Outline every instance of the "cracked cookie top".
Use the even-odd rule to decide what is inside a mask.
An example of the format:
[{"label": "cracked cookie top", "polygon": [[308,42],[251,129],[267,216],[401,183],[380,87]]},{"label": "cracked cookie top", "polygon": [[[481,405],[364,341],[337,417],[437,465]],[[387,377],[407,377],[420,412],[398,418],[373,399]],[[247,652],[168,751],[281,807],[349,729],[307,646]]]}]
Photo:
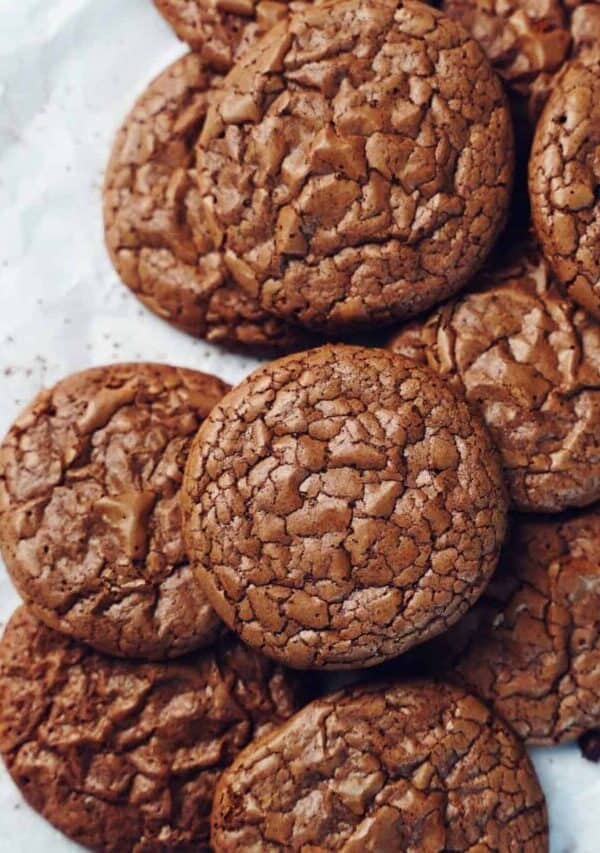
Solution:
[{"label": "cracked cookie top", "polygon": [[121,364],[91,369],[71,376],[39,394],[12,427],[0,448],[0,534],[4,559],[19,592],[35,613],[52,627],[111,654],[133,657],[163,658],[182,654],[213,639],[219,621],[199,588],[186,557],[181,529],[179,494],[189,445],[204,417],[229,388],[217,378],[193,371],[152,364]]},{"label": "cracked cookie top", "polygon": [[479,288],[433,312],[429,317],[403,328],[391,339],[390,348],[434,368],[481,413],[500,452],[513,504],[520,510],[557,512],[571,506],[587,506],[600,498],[600,325],[563,296],[536,248],[529,245],[518,247],[503,267],[490,270]]},{"label": "cracked cookie top", "polygon": [[525,850],[529,853],[548,853],[548,833],[545,800],[525,750],[514,734],[478,700],[460,688],[433,682],[410,682],[350,689],[311,703],[285,724],[245,749],[219,780],[213,808],[211,842],[222,853],[253,849],[268,853],[320,850],[360,853],[364,851],[491,851]]},{"label": "cracked cookie top", "polygon": [[598,248],[600,237],[600,56],[597,52],[585,54],[567,65],[555,81],[552,93],[537,126],[529,164],[529,186],[534,226],[543,251],[568,295],[600,319],[600,255]]},{"label": "cracked cookie top", "polygon": [[246,642],[273,657],[298,668],[355,668],[375,665],[446,629],[466,611],[483,590],[494,568],[505,531],[505,500],[500,466],[483,425],[433,372],[383,350],[331,345],[262,366],[221,401],[202,426],[191,449],[182,492],[186,541],[202,586],[217,612]]},{"label": "cracked cookie top", "polygon": [[216,781],[235,755],[255,736],[288,718],[298,708],[293,685],[284,671],[230,637],[223,637],[215,648],[168,663],[133,663],[100,655],[41,624],[23,607],[12,616],[0,644],[0,750],[11,776],[31,806],[64,833],[89,848],[106,853],[142,853],[146,851],[209,851],[209,817]]},{"label": "cracked cookie top", "polygon": [[520,518],[515,521],[494,580],[492,598],[485,592],[478,628],[456,666],[456,673],[465,684],[493,706],[521,737],[534,744],[549,744],[572,740],[588,730],[600,726],[600,511],[598,505],[589,510],[557,517]]},{"label": "cracked cookie top", "polygon": [[255,298],[239,287],[228,272],[220,252],[209,251],[210,243],[200,231],[193,232],[192,227],[198,205],[198,192],[189,174],[194,160],[194,147],[204,121],[209,103],[221,81],[195,54],[188,54],[171,65],[149,85],[125,120],[117,135],[105,177],[103,200],[106,243],[113,263],[122,280],[149,309],[184,331],[229,348],[278,353],[308,346],[309,337],[263,311]]},{"label": "cracked cookie top", "polygon": [[479,46],[459,24],[415,0],[342,0],[310,9],[278,24],[234,66],[208,113],[197,153],[197,178],[201,201],[195,228],[211,238],[214,248],[223,251],[231,275],[271,313],[330,332],[388,322],[417,314],[461,288],[482,263],[504,221],[510,195],[513,167],[512,127],[502,88]]},{"label": "cracked cookie top", "polygon": [[461,22],[481,45],[494,68],[512,90],[529,97],[539,85],[547,86],[551,76],[561,65],[568,56],[571,40],[567,15],[560,0],[442,0],[442,9],[450,16]]},{"label": "cracked cookie top", "polygon": [[286,18],[291,11],[299,11],[310,4],[301,0],[218,0],[154,0],[155,6],[175,31],[179,38],[186,42],[209,65],[221,71],[228,70],[236,59],[263,34],[279,21]]}]

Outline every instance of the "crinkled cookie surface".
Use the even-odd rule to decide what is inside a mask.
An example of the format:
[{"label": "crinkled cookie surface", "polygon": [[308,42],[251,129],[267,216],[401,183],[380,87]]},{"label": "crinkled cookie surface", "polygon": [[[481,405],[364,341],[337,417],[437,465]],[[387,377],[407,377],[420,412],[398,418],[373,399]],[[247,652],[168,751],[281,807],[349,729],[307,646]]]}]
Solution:
[{"label": "crinkled cookie surface", "polygon": [[18,591],[38,616],[51,626],[111,654],[135,657],[159,658],[177,656],[212,640],[219,621],[197,584],[187,558],[182,537],[179,493],[189,446],[201,422],[230,386],[215,377],[193,371],[152,364],[120,364],[88,370],[71,376],[39,394],[12,427],[0,448],[0,530],[3,556]]},{"label": "crinkled cookie surface", "polygon": [[589,510],[560,517],[517,518],[494,579],[495,601],[490,601],[477,631],[456,666],[456,671],[464,684],[493,706],[521,737],[534,744],[549,744],[573,740],[586,731],[600,727],[600,505]]},{"label": "crinkled cookie surface", "polygon": [[564,297],[536,248],[522,245],[504,265],[490,271],[477,289],[451,302],[424,319],[401,329],[389,344],[394,351],[416,359],[436,370],[481,413],[500,452],[513,504],[520,510],[556,512],[568,507],[589,505],[600,497],[600,324]]},{"label": "crinkled cookie surface", "polygon": [[476,42],[455,22],[415,0],[344,0],[311,9],[277,25],[241,59],[227,77],[221,94],[210,108],[198,148],[197,179],[202,200],[195,228],[211,237],[215,250],[223,251],[231,275],[270,312],[305,325],[334,332],[410,317],[460,289],[483,262],[504,221],[510,195],[513,169],[513,144],[511,120],[500,83]]},{"label": "crinkled cookie surface", "polygon": [[216,648],[168,663],[132,663],[100,655],[44,626],[24,608],[18,609],[9,622],[0,645],[0,750],[12,777],[30,804],[61,831],[90,849],[108,853],[159,853],[208,850],[209,821],[214,789],[221,772],[252,738],[288,718],[297,707],[294,687],[282,670],[230,637],[222,638]]},{"label": "crinkled cookie surface", "polygon": [[290,12],[301,10],[311,4],[300,0],[217,0],[154,0],[156,7],[182,40],[186,42],[209,65],[221,71],[229,69],[235,60],[266,31],[279,21],[287,17]]},{"label": "crinkled cookie surface", "polygon": [[380,687],[357,688],[311,703],[286,724],[244,750],[219,781],[212,818],[212,844],[223,853],[243,850],[282,851],[326,850],[359,853],[366,851],[476,851],[543,853],[548,850],[547,819],[544,798],[526,753],[515,735],[478,700],[459,689],[441,683],[410,682]]},{"label": "crinkled cookie surface", "polygon": [[208,106],[223,79],[208,68],[197,54],[188,54],[171,65],[149,85],[125,120],[117,135],[105,177],[103,200],[106,243],[115,268],[123,281],[147,307],[182,330],[228,348],[264,352],[283,352],[309,346],[309,337],[263,311],[255,298],[239,287],[230,275],[219,252],[209,252],[210,244],[205,235],[192,229],[198,205],[197,190],[190,171],[194,161],[194,146],[202,128]]},{"label": "crinkled cookie surface", "polygon": [[600,320],[600,55],[596,52],[573,61],[565,67],[555,82],[551,96],[537,126],[529,166],[529,186],[534,226],[544,252],[567,294]]},{"label": "crinkled cookie surface", "polygon": [[505,497],[499,464],[483,425],[431,371],[382,350],[330,345],[262,366],[218,404],[200,430],[190,453],[182,492],[188,549],[204,590],[220,616],[249,644],[277,659],[299,668],[354,668],[374,665],[444,630],[461,616],[480,594],[494,569],[505,529]]}]

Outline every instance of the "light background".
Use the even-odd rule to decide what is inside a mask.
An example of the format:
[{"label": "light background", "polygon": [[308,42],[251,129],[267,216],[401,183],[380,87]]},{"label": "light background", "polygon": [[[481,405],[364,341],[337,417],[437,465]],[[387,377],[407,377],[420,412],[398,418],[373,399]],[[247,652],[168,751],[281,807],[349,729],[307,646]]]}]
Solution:
[{"label": "light background", "polygon": [[[137,96],[155,75],[185,51],[147,0],[0,0],[0,434],[4,433],[21,408],[41,388],[76,370],[117,360],[155,360],[210,371],[233,383],[247,374],[256,363],[251,359],[227,354],[176,331],[149,313],[117,280],[104,250],[101,217],[101,179],[116,129]],[[598,853],[600,849],[600,768],[582,759],[576,746],[532,751],[549,803],[552,833],[552,853]],[[4,768],[0,766],[0,853],[59,853],[78,849],[25,806]],[[0,622],[3,626],[18,600],[0,564]]]}]

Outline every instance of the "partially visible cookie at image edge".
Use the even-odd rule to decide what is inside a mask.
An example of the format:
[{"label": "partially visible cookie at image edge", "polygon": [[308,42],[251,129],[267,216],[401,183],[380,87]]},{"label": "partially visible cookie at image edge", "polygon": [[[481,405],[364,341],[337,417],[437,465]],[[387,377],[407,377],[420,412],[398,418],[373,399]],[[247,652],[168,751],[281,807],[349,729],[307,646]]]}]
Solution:
[{"label": "partially visible cookie at image edge", "polygon": [[543,250],[568,296],[600,319],[600,139],[600,52],[585,54],[568,64],[555,81],[552,93],[537,126],[529,166],[529,186],[534,227]]},{"label": "partially visible cookie at image edge", "polygon": [[292,667],[338,669],[374,666],[441,632],[457,621],[484,589],[495,566],[505,531],[506,500],[499,462],[484,426],[433,372],[384,350],[330,345],[263,365],[225,397],[202,426],[190,451],[182,494],[187,548],[204,590],[220,616],[249,644]]},{"label": "partially visible cookie at image edge", "polygon": [[215,785],[221,772],[251,739],[288,718],[298,707],[295,685],[283,670],[244,646],[231,636],[222,637],[214,648],[168,663],[134,663],[104,656],[47,628],[22,606],[10,619],[0,643],[0,752],[13,779],[29,804],[62,832],[92,850],[114,853],[126,851],[209,851],[209,819]]},{"label": "partially visible cookie at image edge", "polygon": [[515,517],[499,566],[492,583],[495,593],[494,599],[488,599],[487,592],[474,608],[480,610],[479,626],[455,664],[455,672],[463,684],[478,694],[500,714],[523,739],[533,744],[550,744],[571,741],[600,724],[600,504],[587,510],[556,517]]},{"label": "partially visible cookie at image edge", "polygon": [[206,236],[191,227],[198,204],[197,192],[190,171],[194,161],[193,150],[210,102],[221,83],[221,77],[209,69],[197,54],[188,54],[171,65],[150,84],[138,100],[118,132],[105,176],[103,202],[106,243],[114,266],[121,279],[150,310],[188,333],[230,348],[258,352],[283,352],[309,346],[309,336],[264,313],[256,300],[232,279],[220,252],[210,252]]},{"label": "partially visible cookie at image edge", "polygon": [[511,254],[499,264],[490,268],[471,291],[436,310],[427,317],[402,328],[390,339],[390,349],[431,366],[473,405],[483,417],[500,452],[514,508],[525,511],[558,512],[566,508],[590,505],[600,498],[600,324],[564,296],[536,247],[529,243],[515,246]]},{"label": "partially visible cookie at image edge", "polygon": [[247,850],[299,852],[306,849],[362,853],[366,851],[471,851],[548,853],[548,828],[545,801],[534,770],[521,743],[505,723],[493,715],[483,703],[460,688],[437,682],[411,682],[354,688],[325,697],[306,706],[287,723],[247,747],[220,778],[213,807],[211,841],[215,850],[225,853]]},{"label": "partially visible cookie at image edge", "polygon": [[94,368],[68,377],[49,390],[42,391],[16,421],[0,447],[0,535],[3,558],[19,593],[42,620],[63,632],[111,654],[147,658],[173,657],[211,642],[220,622],[199,588],[186,555],[182,536],[179,493],[189,446],[202,420],[230,387],[214,376],[164,365],[131,363]]},{"label": "partially visible cookie at image edge", "polygon": [[299,0],[154,0],[155,6],[174,30],[180,39],[184,41],[210,65],[221,71],[228,70],[236,59],[266,31],[277,22],[285,18],[292,11],[297,11],[311,3]]}]

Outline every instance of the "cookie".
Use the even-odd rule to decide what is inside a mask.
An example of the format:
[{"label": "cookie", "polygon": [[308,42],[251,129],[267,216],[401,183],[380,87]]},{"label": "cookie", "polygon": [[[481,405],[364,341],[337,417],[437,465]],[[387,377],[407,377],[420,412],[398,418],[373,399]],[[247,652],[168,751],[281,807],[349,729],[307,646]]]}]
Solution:
[{"label": "cookie", "polygon": [[180,38],[202,57],[205,62],[219,70],[228,70],[236,59],[265,32],[277,22],[287,17],[290,11],[299,10],[310,4],[299,0],[205,0],[154,0],[155,5]]},{"label": "cookie", "polygon": [[504,222],[510,195],[514,159],[511,121],[501,85],[475,41],[458,24],[416,0],[343,0],[314,7],[277,25],[234,66],[208,113],[197,152],[197,179],[201,201],[195,228],[211,237],[215,250],[223,251],[233,277],[271,313],[329,333],[374,326],[415,315],[460,289],[481,265]]},{"label": "cookie", "polygon": [[598,250],[600,229],[600,53],[589,53],[568,64],[559,75],[536,129],[529,167],[529,187],[534,227],[544,253],[568,296],[577,302],[600,319],[600,254]]},{"label": "cookie", "polygon": [[221,772],[252,738],[286,719],[298,708],[293,683],[282,670],[228,636],[210,651],[197,652],[176,662],[141,664],[105,657],[41,624],[24,608],[18,609],[9,622],[0,645],[0,751],[12,777],[29,804],[66,835],[93,850],[114,853],[150,851],[209,851],[209,819],[215,784]]},{"label": "cookie", "polygon": [[431,371],[383,350],[331,345],[264,365],[226,396],[203,424],[190,450],[182,494],[187,545],[204,592],[221,617],[250,645],[293,667],[339,669],[372,666],[441,632],[460,618],[483,590],[495,566],[505,529],[505,499],[500,467],[484,427]]},{"label": "cookie", "polygon": [[18,591],[37,616],[52,627],[108,653],[130,657],[161,658],[182,654],[212,640],[220,623],[197,584],[185,553],[181,529],[179,495],[188,448],[201,422],[229,387],[218,378],[193,371],[152,364],[121,364],[91,369],[71,376],[39,394],[12,427],[0,448],[0,536],[3,556]]},{"label": "cookie", "polygon": [[499,586],[484,619],[456,665],[456,673],[464,684],[493,706],[521,737],[533,744],[550,744],[573,740],[600,723],[600,504],[586,511],[556,517],[520,518],[515,521],[496,574],[503,584],[504,600],[498,596]]},{"label": "cookie", "polygon": [[257,742],[249,745],[223,774],[217,787],[211,822],[211,843],[221,853],[245,850],[284,851],[324,850],[357,853],[364,851],[522,851],[544,853],[548,850],[547,816],[543,793],[524,749],[510,729],[478,700],[463,690],[440,682],[410,682],[351,689],[311,703],[286,723]]},{"label": "cookie", "polygon": [[121,279],[148,308],[180,329],[225,347],[260,352],[280,352],[305,347],[309,337],[264,313],[255,299],[232,280],[220,252],[208,252],[209,243],[202,233],[192,233],[191,224],[198,206],[197,191],[190,175],[196,138],[203,124],[208,105],[222,78],[208,70],[197,55],[189,54],[177,61],[152,82],[137,102],[118,132],[106,174],[103,199],[106,243],[114,266]]},{"label": "cookie", "polygon": [[514,256],[487,274],[474,291],[442,307],[427,318],[402,328],[390,341],[391,349],[436,369],[483,416],[501,455],[513,505],[522,511],[557,512],[568,507],[587,506],[600,498],[600,325],[562,295],[535,247],[527,245],[515,249]]},{"label": "cookie", "polygon": [[568,56],[571,43],[568,17],[560,0],[480,0],[443,0],[441,6],[444,12],[461,23],[481,45],[495,70],[507,84],[510,90],[525,97],[532,97],[540,88],[547,89],[552,76]]}]

